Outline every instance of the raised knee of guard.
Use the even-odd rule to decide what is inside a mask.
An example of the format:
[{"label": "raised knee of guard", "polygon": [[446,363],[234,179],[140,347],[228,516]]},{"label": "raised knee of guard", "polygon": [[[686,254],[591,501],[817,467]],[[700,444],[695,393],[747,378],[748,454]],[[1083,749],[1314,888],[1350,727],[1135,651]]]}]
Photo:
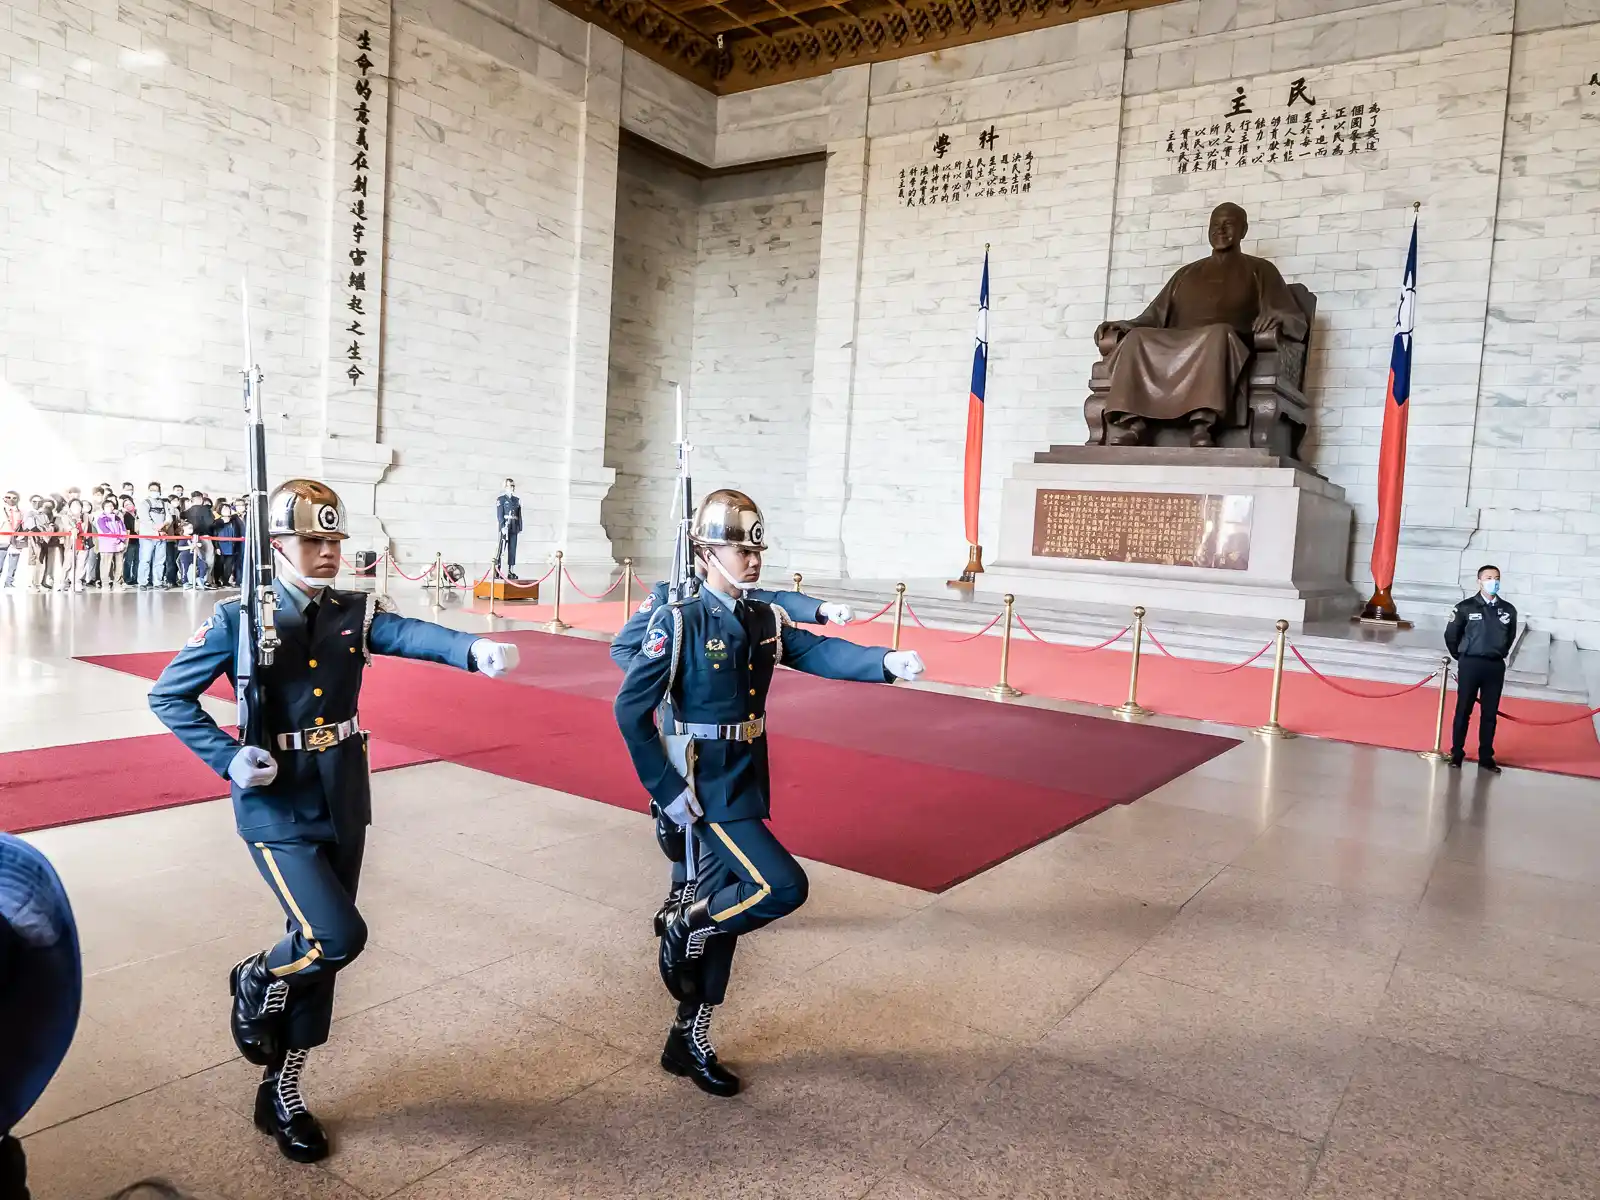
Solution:
[{"label": "raised knee of guard", "polygon": [[357,917],[347,926],[337,932],[334,936],[323,939],[324,958],[331,963],[338,965],[347,965],[359,956],[364,949],[368,936],[368,929],[365,921]]},{"label": "raised knee of guard", "polygon": [[806,902],[809,892],[809,881],[803,872],[797,872],[794,878],[787,880],[773,888],[772,895],[773,902],[782,908],[785,913],[792,912],[800,907]]}]

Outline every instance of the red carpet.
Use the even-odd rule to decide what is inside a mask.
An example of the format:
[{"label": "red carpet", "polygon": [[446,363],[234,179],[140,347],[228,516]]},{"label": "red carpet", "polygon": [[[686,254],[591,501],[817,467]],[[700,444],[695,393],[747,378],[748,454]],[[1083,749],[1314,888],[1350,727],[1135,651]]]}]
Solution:
[{"label": "red carpet", "polygon": [[[774,829],[797,854],[925,890],[940,891],[1114,804],[1131,801],[1236,744],[1228,739],[922,692],[836,683],[785,672],[775,684],[771,712],[784,733],[772,735]],[[526,649],[520,687],[426,664],[379,659],[364,692],[363,721],[378,736],[467,766],[643,812],[648,805],[611,717],[611,700],[620,678],[601,643],[521,631],[510,635]],[[147,653],[85,660],[152,678],[169,656]],[[73,748],[92,755],[93,745]]]},{"label": "red carpet", "polygon": [[[228,785],[172,736],[165,733],[0,754],[0,830],[18,833],[94,819],[162,809],[227,796]],[[436,756],[374,738],[370,750],[373,769],[381,770],[435,760]]]},{"label": "red carpet", "polygon": [[[1285,676],[1280,720],[1289,730],[1320,737],[1396,749],[1421,750],[1431,748],[1437,702],[1436,685],[1394,699],[1370,699],[1342,694],[1304,672],[1289,670]],[[1146,642],[1141,665],[1139,700],[1157,713],[1248,728],[1266,721],[1270,690],[1270,655],[1256,666],[1226,674],[1214,673],[1223,665],[1167,659]],[[1527,769],[1600,778],[1600,746],[1590,720],[1574,720],[1586,710],[1573,705],[1510,698],[1504,702],[1497,737],[1497,756],[1502,763]],[[1009,682],[1030,694],[1111,707],[1126,698],[1130,656],[1125,648],[1082,653],[1068,647],[1033,642],[1018,628],[1013,645]],[[920,652],[929,666],[929,677],[946,683],[987,687],[997,679],[999,637],[993,634],[962,643],[948,631],[920,629],[908,621],[901,645]],[[620,603],[563,605],[563,619],[581,628],[610,632],[619,627]],[[887,620],[832,631],[866,644],[888,645],[892,631]],[[1401,685],[1354,679],[1337,680],[1357,692],[1392,692]],[[548,620],[550,607],[526,607],[512,613],[518,620]],[[1515,723],[1507,714],[1539,722],[1569,722],[1544,726]],[[1468,739],[1469,753],[1475,756],[1476,727]]]}]

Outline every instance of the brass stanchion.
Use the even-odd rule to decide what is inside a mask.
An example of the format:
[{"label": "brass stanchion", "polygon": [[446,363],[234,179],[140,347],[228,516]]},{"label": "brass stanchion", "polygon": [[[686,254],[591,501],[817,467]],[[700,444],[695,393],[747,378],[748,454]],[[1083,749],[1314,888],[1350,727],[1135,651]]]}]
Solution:
[{"label": "brass stanchion", "polygon": [[1446,761],[1449,756],[1443,751],[1444,724],[1447,705],[1451,659],[1447,654],[1441,658],[1439,695],[1436,716],[1435,736],[1432,750],[1420,753],[1420,757],[1431,762]]},{"label": "brass stanchion", "polygon": [[1008,681],[1008,671],[1015,597],[1007,593],[1004,597],[1004,618],[1001,647],[999,679],[996,685],[989,689],[989,693],[998,698],[1016,697],[1022,694],[1019,690],[1011,686]]},{"label": "brass stanchion", "polygon": [[802,582],[803,578],[801,572],[795,572],[792,577],[794,589],[797,593],[802,590]]},{"label": "brass stanchion", "polygon": [[495,615],[495,600],[497,586],[501,586],[502,577],[497,567],[492,569],[489,577],[488,604],[488,616],[492,628]]},{"label": "brass stanchion", "polygon": [[631,615],[631,591],[632,575],[631,558],[624,558],[624,572],[622,594],[623,622],[627,621]]},{"label": "brass stanchion", "polygon": [[901,648],[900,646],[905,605],[906,585],[902,581],[896,585],[892,643],[892,650],[897,651]]},{"label": "brass stanchion", "polygon": [[1142,645],[1143,621],[1147,610],[1140,606],[1134,608],[1133,641],[1129,687],[1127,700],[1112,711],[1126,718],[1140,718],[1151,715],[1152,711],[1137,702],[1137,692]]},{"label": "brass stanchion", "polygon": [[387,549],[383,552],[382,561],[383,565],[382,586],[382,591],[386,596],[389,592],[389,581],[390,561],[392,552]]},{"label": "brass stanchion", "polygon": [[442,608],[443,583],[442,566],[442,552],[436,552],[436,557],[433,569],[434,573],[434,598],[433,607]]},{"label": "brass stanchion", "polygon": [[1275,626],[1276,631],[1274,661],[1268,721],[1252,731],[1263,737],[1278,739],[1291,738],[1297,736],[1286,729],[1279,723],[1282,684],[1286,645],[1286,638],[1289,622],[1280,619]]},{"label": "brass stanchion", "polygon": [[553,618],[543,626],[548,632],[564,632],[572,627],[561,619],[562,586],[564,573],[563,564],[564,552],[558,549],[555,553],[556,565],[554,573],[555,581],[555,592]]}]

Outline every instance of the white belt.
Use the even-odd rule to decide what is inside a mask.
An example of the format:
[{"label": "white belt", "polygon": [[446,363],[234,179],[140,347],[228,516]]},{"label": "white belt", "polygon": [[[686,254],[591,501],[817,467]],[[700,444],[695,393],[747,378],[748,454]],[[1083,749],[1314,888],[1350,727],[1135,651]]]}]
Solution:
[{"label": "white belt", "polygon": [[722,724],[673,721],[673,732],[678,735],[684,735],[703,740],[725,740],[750,742],[764,735],[764,717],[734,724]]},{"label": "white belt", "polygon": [[358,719],[354,718],[334,724],[318,726],[300,731],[276,735],[277,748],[284,750],[325,750],[361,732]]}]

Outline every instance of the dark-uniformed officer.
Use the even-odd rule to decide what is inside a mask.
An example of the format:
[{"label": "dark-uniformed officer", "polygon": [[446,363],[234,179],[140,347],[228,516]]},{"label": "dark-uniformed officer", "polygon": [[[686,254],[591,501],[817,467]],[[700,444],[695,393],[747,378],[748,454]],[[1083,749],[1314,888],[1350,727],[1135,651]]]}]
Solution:
[{"label": "dark-uniformed officer", "polygon": [[46,1088],[71,1045],[81,1011],[82,971],[76,924],[66,893],[53,867],[39,850],[18,838],[0,832],[0,1200],[28,1200],[25,1159],[21,1141],[11,1134]]},{"label": "dark-uniformed officer", "polygon": [[1498,568],[1490,564],[1478,569],[1479,593],[1458,603],[1451,613],[1444,640],[1451,656],[1457,659],[1458,697],[1454,720],[1450,766],[1459,768],[1464,761],[1465,745],[1474,702],[1480,706],[1478,769],[1498,774],[1501,770],[1494,757],[1494,739],[1507,659],[1517,640],[1517,609],[1499,596],[1501,578]]},{"label": "dark-uniformed officer", "polygon": [[[855,617],[848,604],[819,601],[798,591],[748,588],[743,591],[745,600],[776,605],[796,624],[849,624]],[[681,828],[665,818],[652,800],[651,813],[655,820],[658,845],[672,863],[670,887],[666,898],[656,915],[655,924],[657,937],[664,931],[667,909],[679,900],[687,880],[684,839]],[[615,636],[610,646],[611,659],[625,672],[638,652],[651,616],[657,607],[667,602],[669,591],[668,582],[657,582]]]},{"label": "dark-uniformed officer", "polygon": [[327,1155],[327,1138],[301,1097],[300,1079],[308,1051],[328,1039],[336,975],[362,952],[368,929],[355,903],[370,807],[366,733],[359,726],[358,703],[363,671],[373,653],[431,661],[497,676],[517,666],[517,648],[396,614],[385,596],[333,589],[345,527],[344,508],[332,488],[299,478],[274,489],[267,512],[276,570],[278,647],[271,665],[261,667],[271,750],[242,746],[204,711],[198,698],[220,675],[235,680],[240,600],[223,600],[166,668],[149,694],[151,709],[206,764],[229,779],[237,829],[287,917],[286,934],[276,945],[237,964],[230,975],[233,1036],[244,1058],[266,1068],[256,1097],[255,1122],[290,1159],[309,1163]]},{"label": "dark-uniformed officer", "polygon": [[[761,512],[745,494],[725,489],[706,496],[693,521],[692,540],[703,583],[696,597],[679,605],[655,605],[615,703],[616,718],[640,778],[660,812],[687,831],[696,856],[696,877],[666,921],[660,952],[663,978],[679,1006],[661,1058],[662,1066],[714,1095],[735,1095],[740,1080],[720,1064],[708,1038],[712,1008],[724,998],[736,936],[760,928],[801,906],[809,888],[804,870],[769,830],[770,792],[764,713],[772,675],[778,664],[830,678],[879,683],[919,677],[924,667],[914,651],[888,652],[796,629],[779,606],[752,599],[744,589],[758,580],[765,543]],[[664,698],[670,702],[658,732],[657,710]]]},{"label": "dark-uniformed officer", "polygon": [[[498,536],[505,552],[505,573],[507,578],[515,579],[517,542],[522,526],[522,513],[520,501],[515,492],[514,480],[508,477],[504,482],[503,490],[496,502]],[[497,552],[496,561],[498,566],[500,556]]]}]

